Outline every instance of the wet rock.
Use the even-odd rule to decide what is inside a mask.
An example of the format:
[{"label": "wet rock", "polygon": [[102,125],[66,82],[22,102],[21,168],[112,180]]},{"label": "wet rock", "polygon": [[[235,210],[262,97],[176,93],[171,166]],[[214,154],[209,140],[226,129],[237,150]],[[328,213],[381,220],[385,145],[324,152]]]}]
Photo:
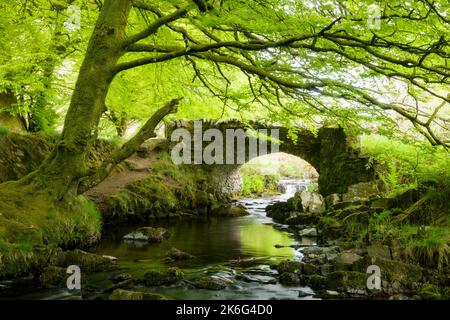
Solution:
[{"label": "wet rock", "polygon": [[182,260],[187,260],[195,258],[194,256],[188,253],[182,251],[176,248],[171,248],[166,254],[168,258],[175,261]]},{"label": "wet rock", "polygon": [[367,284],[368,274],[354,271],[336,271],[326,275],[326,285],[328,289],[339,291],[343,291],[348,293],[361,294],[365,294],[367,289]]},{"label": "wet rock", "polygon": [[303,290],[299,290],[298,297],[301,298],[309,296],[311,296],[315,293],[309,291]]},{"label": "wet rock", "polygon": [[67,269],[65,268],[54,266],[47,266],[43,271],[39,277],[39,279],[40,283],[43,288],[47,288],[64,287],[69,274],[66,273]]},{"label": "wet rock", "polygon": [[311,276],[306,276],[305,279],[306,284],[312,288],[312,289],[319,290],[325,288],[326,284],[326,277],[319,275],[309,275]]},{"label": "wet rock", "polygon": [[303,264],[302,272],[303,274],[308,275],[320,274],[320,268],[312,264],[306,263]]},{"label": "wet rock", "polygon": [[300,196],[303,209],[306,212],[317,213],[321,213],[326,210],[325,206],[325,202],[323,198],[323,196],[318,193],[305,190],[300,193]]},{"label": "wet rock", "polygon": [[245,216],[249,214],[246,208],[242,205],[234,206],[227,204],[221,204],[223,205],[214,206],[211,210],[211,214],[216,216],[229,217],[236,217]]},{"label": "wet rock", "polygon": [[295,261],[285,260],[279,263],[277,270],[279,274],[281,274],[287,272],[292,273],[298,271],[302,272],[303,268],[303,263],[301,262]]},{"label": "wet rock", "polygon": [[327,296],[334,297],[339,296],[339,293],[336,291],[330,290],[326,290],[325,293]]},{"label": "wet rock", "polygon": [[183,274],[179,269],[175,268],[170,268],[170,269],[164,272],[152,270],[144,274],[144,281],[145,285],[150,286],[157,286],[174,284],[183,278]]},{"label": "wet rock", "polygon": [[289,212],[282,222],[289,225],[297,225],[301,224],[301,225],[314,223],[317,219],[312,213],[291,212]]},{"label": "wet rock", "polygon": [[163,241],[169,238],[170,234],[167,229],[159,227],[160,228],[144,227],[139,229],[132,233],[125,235],[124,238],[125,240],[134,241],[140,241],[154,243],[158,243]]},{"label": "wet rock", "polygon": [[287,205],[288,210],[291,211],[303,212],[304,211],[303,209],[302,200],[300,196],[296,195],[296,196],[289,198],[286,203]]},{"label": "wet rock", "polygon": [[109,300],[167,300],[167,298],[162,295],[153,293],[146,293],[142,292],[125,290],[121,289],[117,289],[113,291],[113,293],[109,296]]},{"label": "wet rock", "polygon": [[279,282],[284,285],[289,286],[297,285],[301,284],[301,281],[298,274],[291,272],[283,272],[279,277]]},{"label": "wet rock", "polygon": [[318,236],[317,229],[315,228],[308,228],[299,231],[298,234],[301,237],[316,237]]},{"label": "wet rock", "polygon": [[202,289],[213,290],[220,290],[225,289],[228,285],[232,283],[232,282],[223,278],[215,276],[206,276],[199,279],[194,283],[195,287]]},{"label": "wet rock", "polygon": [[111,280],[114,284],[123,283],[121,282],[132,280],[133,278],[133,276],[131,274],[127,273],[122,273],[113,277]]},{"label": "wet rock", "polygon": [[116,267],[116,258],[89,253],[78,249],[71,251],[60,251],[51,257],[50,261],[50,265],[66,268],[71,265],[79,266],[82,272],[96,272],[107,271],[112,269]]},{"label": "wet rock", "polygon": [[290,214],[290,210],[289,210],[286,202],[280,202],[273,204],[266,207],[267,216],[273,219],[278,222],[283,222],[288,218]]},{"label": "wet rock", "polygon": [[242,273],[243,274],[239,274],[236,278],[243,281],[248,282],[254,282],[262,284],[276,284],[277,282],[275,278],[271,276],[267,275],[250,274]]}]

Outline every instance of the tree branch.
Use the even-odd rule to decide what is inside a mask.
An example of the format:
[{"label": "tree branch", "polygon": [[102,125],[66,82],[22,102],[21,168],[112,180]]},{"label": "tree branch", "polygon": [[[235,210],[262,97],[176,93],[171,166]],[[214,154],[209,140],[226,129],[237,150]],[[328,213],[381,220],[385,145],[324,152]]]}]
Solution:
[{"label": "tree branch", "polygon": [[162,120],[166,116],[177,112],[178,106],[180,102],[183,98],[178,98],[172,100],[153,114],[153,115],[142,127],[136,134],[136,135],[127,142],[119,149],[116,151],[106,160],[102,164],[93,174],[82,180],[79,187],[79,193],[83,193],[103,181],[118,164],[132,155],[140,145],[150,138],[155,137],[155,130],[157,126]]}]

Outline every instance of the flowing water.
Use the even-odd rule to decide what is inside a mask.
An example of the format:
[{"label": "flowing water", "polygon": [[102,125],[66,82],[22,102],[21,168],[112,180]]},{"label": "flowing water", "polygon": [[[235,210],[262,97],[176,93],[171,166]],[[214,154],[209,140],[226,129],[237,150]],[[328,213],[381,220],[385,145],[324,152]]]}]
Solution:
[{"label": "flowing water", "polygon": [[[158,244],[150,244],[139,242],[128,242],[123,240],[123,236],[143,225],[106,229],[100,243],[89,251],[99,254],[116,257],[119,270],[88,275],[83,288],[83,295],[94,297],[112,285],[111,278],[119,273],[128,273],[136,277],[142,277],[144,273],[150,270],[166,269],[167,265],[164,261],[167,251],[174,247],[195,256],[196,258],[174,264],[183,271],[187,280],[171,286],[151,287],[137,287],[133,290],[160,293],[172,299],[309,299],[313,296],[298,298],[299,290],[313,293],[308,287],[285,287],[277,283],[274,267],[279,261],[286,259],[301,259],[301,253],[290,246],[298,244],[286,226],[276,224],[266,216],[265,209],[267,205],[286,200],[297,192],[307,187],[309,181],[301,180],[282,180],[281,183],[284,193],[278,196],[253,199],[243,199],[235,203],[245,205],[251,215],[237,218],[213,218],[158,222],[151,226],[161,226],[167,228],[171,234],[170,239]],[[205,275],[212,275],[230,280],[231,285],[224,290],[216,291],[198,289],[191,285],[189,279],[193,280]],[[48,299],[60,299],[74,294],[63,288],[28,292],[23,287],[24,292],[17,298]]]}]

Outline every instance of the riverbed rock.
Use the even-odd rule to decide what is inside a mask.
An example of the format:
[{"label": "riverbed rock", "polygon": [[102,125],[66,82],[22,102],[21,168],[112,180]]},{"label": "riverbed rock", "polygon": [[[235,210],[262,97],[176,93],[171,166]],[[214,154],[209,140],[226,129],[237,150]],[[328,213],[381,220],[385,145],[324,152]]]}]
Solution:
[{"label": "riverbed rock", "polygon": [[295,273],[291,272],[283,272],[279,277],[279,281],[282,285],[289,286],[293,286],[301,284],[301,281],[299,275]]},{"label": "riverbed rock", "polygon": [[282,261],[281,261],[277,268],[278,273],[281,274],[286,272],[295,273],[293,272],[300,271],[300,273],[303,269],[303,263],[298,261],[284,260]]},{"label": "riverbed rock", "polygon": [[147,293],[135,291],[125,290],[121,289],[117,289],[113,291],[113,293],[109,296],[109,300],[167,300],[167,298],[162,295],[154,293]]},{"label": "riverbed rock", "polygon": [[301,298],[309,296],[311,296],[315,293],[309,291],[303,290],[299,290],[298,297]]},{"label": "riverbed rock", "polygon": [[311,213],[303,212],[289,212],[289,214],[283,221],[283,223],[290,225],[301,225],[312,224],[317,220],[315,216]]},{"label": "riverbed rock", "polygon": [[265,210],[267,212],[267,216],[273,219],[278,222],[284,222],[285,219],[289,217],[289,210],[286,202],[280,202],[270,205],[268,205]]},{"label": "riverbed rock", "polygon": [[99,272],[106,271],[116,268],[116,258],[108,256],[104,256],[86,252],[78,249],[76,249],[72,251],[60,251],[58,252],[50,258],[49,264],[55,266],[66,268],[71,265],[75,265],[79,267],[84,272]]},{"label": "riverbed rock", "polygon": [[366,293],[367,289],[367,284],[368,274],[360,272],[352,271],[336,271],[326,275],[326,285],[328,289],[344,292],[362,295]]},{"label": "riverbed rock", "polygon": [[298,233],[299,236],[302,237],[316,237],[318,236],[317,229],[315,228],[305,228],[307,229],[300,230]]},{"label": "riverbed rock", "polygon": [[244,205],[239,205],[235,206],[227,204],[220,204],[222,205],[213,206],[211,209],[211,214],[216,216],[227,217],[239,217],[249,215],[248,211],[247,210]]},{"label": "riverbed rock", "polygon": [[132,280],[133,278],[133,276],[131,274],[127,273],[121,273],[119,274],[114,276],[111,280],[114,284],[123,283],[121,282]]},{"label": "riverbed rock", "polygon": [[64,287],[69,274],[66,273],[66,268],[59,267],[55,266],[47,266],[43,271],[39,277],[39,279],[40,283],[43,288],[49,288]]},{"label": "riverbed rock", "polygon": [[318,290],[324,289],[326,285],[326,277],[319,275],[309,275],[311,276],[307,276],[304,278],[305,283],[313,289]]},{"label": "riverbed rock", "polygon": [[301,201],[304,212],[320,213],[324,212],[326,208],[325,207],[325,202],[323,196],[316,192],[311,192],[307,190],[303,190],[300,194]]},{"label": "riverbed rock", "polygon": [[152,243],[158,243],[163,241],[169,238],[170,234],[168,230],[164,228],[163,228],[144,227],[139,229],[132,233],[125,235],[124,238],[125,240],[134,241],[140,241]]},{"label": "riverbed rock", "polygon": [[174,284],[183,278],[183,274],[179,269],[175,268],[170,268],[169,270],[165,271],[159,271],[153,270],[146,273],[145,273],[144,277],[144,281],[145,285],[150,286],[157,286]]},{"label": "riverbed rock", "polygon": [[221,277],[215,276],[206,276],[199,279],[194,283],[195,287],[202,289],[213,290],[220,290],[224,289],[229,285],[232,283],[232,282]]},{"label": "riverbed rock", "polygon": [[187,260],[195,258],[194,256],[188,253],[182,251],[176,248],[171,248],[166,254],[169,259],[173,261],[183,260]]},{"label": "riverbed rock", "polygon": [[302,200],[300,196],[299,196],[297,192],[295,196],[288,199],[286,203],[289,211],[303,212],[304,211],[303,209]]},{"label": "riverbed rock", "polygon": [[308,275],[320,274],[321,273],[320,268],[312,264],[308,263],[304,263],[303,265],[302,272],[303,274]]}]

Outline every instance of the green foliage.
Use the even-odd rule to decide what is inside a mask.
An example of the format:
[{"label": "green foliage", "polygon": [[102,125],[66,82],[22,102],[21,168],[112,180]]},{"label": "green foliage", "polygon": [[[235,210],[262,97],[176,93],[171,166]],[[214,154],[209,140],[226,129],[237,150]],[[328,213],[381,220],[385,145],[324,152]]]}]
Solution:
[{"label": "green foliage", "polygon": [[375,164],[375,169],[387,188],[388,194],[393,196],[401,194],[410,189],[415,189],[422,185],[427,183],[444,184],[450,180],[450,158],[448,152],[442,148],[434,148],[424,143],[419,143],[416,145],[407,144],[399,141],[376,135],[363,135],[361,138],[361,145],[363,153],[371,157],[371,163]]},{"label": "green foliage", "polygon": [[252,194],[259,194],[263,192],[265,187],[264,178],[258,175],[247,175],[243,177],[243,182],[242,193],[244,196],[248,196]]},{"label": "green foliage", "polygon": [[278,171],[281,176],[294,179],[303,179],[305,175],[303,171],[297,166],[291,163],[282,163],[280,166],[279,171]]},{"label": "green foliage", "polygon": [[5,135],[9,134],[10,130],[9,129],[4,127],[0,127],[0,135]]}]

